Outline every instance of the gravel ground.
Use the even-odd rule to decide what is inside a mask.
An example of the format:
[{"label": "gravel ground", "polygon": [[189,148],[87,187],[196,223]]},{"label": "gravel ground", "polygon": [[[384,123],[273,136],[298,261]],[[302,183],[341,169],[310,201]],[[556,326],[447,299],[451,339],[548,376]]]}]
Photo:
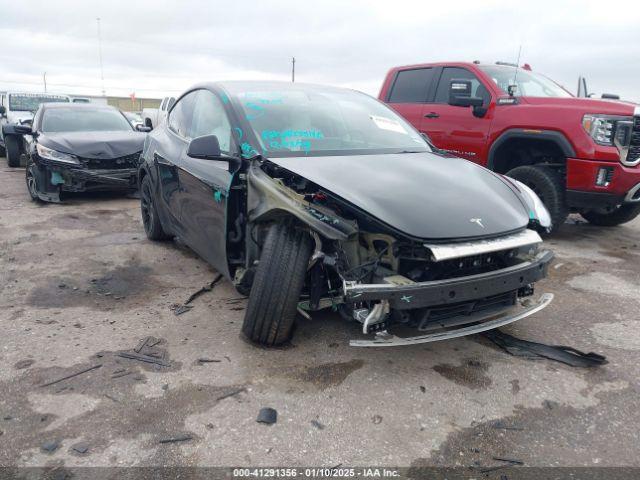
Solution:
[{"label": "gravel ground", "polygon": [[[485,466],[494,464],[493,456],[519,459],[529,466],[640,466],[640,360],[640,219],[620,228],[597,229],[575,219],[546,244],[558,255],[548,277],[536,290],[554,292],[557,298],[548,309],[503,330],[521,338],[566,345],[607,355],[610,364],[594,369],[580,369],[545,360],[535,361],[512,357],[480,338],[466,338],[394,349],[358,349],[347,346],[359,329],[328,312],[299,324],[291,347],[267,351],[248,344],[238,336],[247,301],[225,280],[193,301],[193,308],[177,317],[170,308],[215,278],[216,273],[190,251],[174,242],[151,243],[144,237],[137,199],[118,196],[76,196],[63,205],[38,205],[28,200],[23,169],[11,169],[0,159],[0,329],[0,466],[155,466],[304,465]],[[149,364],[116,356],[150,335],[161,342],[151,349],[164,355],[170,366]],[[278,412],[278,422],[271,426],[255,422],[261,407],[274,407]],[[43,385],[90,368],[87,372],[47,386]]]}]

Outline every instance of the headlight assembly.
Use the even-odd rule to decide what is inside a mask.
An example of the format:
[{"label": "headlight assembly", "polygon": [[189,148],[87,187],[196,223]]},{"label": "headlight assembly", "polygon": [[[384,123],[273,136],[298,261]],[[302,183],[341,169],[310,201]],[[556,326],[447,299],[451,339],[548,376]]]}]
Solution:
[{"label": "headlight assembly", "polygon": [[45,159],[51,160],[64,163],[79,165],[80,162],[75,156],[57,151],[43,146],[39,144],[37,146],[37,152],[39,156]]},{"label": "headlight assembly", "polygon": [[522,192],[526,199],[530,210],[530,219],[535,220],[544,228],[551,228],[551,217],[546,207],[535,192],[529,187],[520,181],[513,179],[509,179],[513,181]]}]

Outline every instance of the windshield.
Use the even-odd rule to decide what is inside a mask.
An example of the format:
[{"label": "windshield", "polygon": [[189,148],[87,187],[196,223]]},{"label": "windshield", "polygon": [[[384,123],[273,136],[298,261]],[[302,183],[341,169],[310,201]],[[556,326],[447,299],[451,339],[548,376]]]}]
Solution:
[{"label": "windshield", "polygon": [[64,107],[47,109],[44,112],[42,123],[42,131],[47,133],[66,132],[111,131],[131,131],[132,127],[123,115],[117,110],[106,109],[70,108]]},{"label": "windshield", "polygon": [[356,91],[299,86],[280,90],[276,87],[250,91],[242,91],[237,94],[243,113],[259,140],[261,148],[271,157],[308,155],[313,156],[366,154],[375,153],[421,152],[430,151],[429,146],[416,130],[390,109],[370,97]]},{"label": "windshield", "polygon": [[63,96],[28,94],[9,94],[9,109],[13,111],[26,111],[35,112],[41,103],[69,102],[68,98]]},{"label": "windshield", "polygon": [[508,94],[508,88],[511,84],[518,86],[513,96],[534,97],[561,97],[568,98],[573,96],[570,93],[550,79],[542,75],[520,68],[505,66],[479,66],[483,71],[492,78],[499,88]]}]

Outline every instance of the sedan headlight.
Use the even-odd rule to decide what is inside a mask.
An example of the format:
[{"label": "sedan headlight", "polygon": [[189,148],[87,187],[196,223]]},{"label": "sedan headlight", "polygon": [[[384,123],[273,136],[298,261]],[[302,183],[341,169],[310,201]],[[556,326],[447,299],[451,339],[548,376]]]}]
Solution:
[{"label": "sedan headlight", "polygon": [[546,207],[535,192],[529,187],[520,181],[513,179],[509,179],[514,182],[524,195],[530,210],[530,219],[535,220],[544,228],[551,228],[551,217]]},{"label": "sedan headlight", "polygon": [[39,156],[45,159],[51,160],[59,162],[79,165],[80,162],[75,156],[57,151],[43,146],[39,144],[37,146],[37,152]]}]

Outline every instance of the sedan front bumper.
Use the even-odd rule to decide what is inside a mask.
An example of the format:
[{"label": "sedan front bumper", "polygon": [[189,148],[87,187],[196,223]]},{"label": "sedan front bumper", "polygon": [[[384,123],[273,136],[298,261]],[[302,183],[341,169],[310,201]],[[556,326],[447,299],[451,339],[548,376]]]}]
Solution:
[{"label": "sedan front bumper", "polygon": [[475,300],[511,291],[517,290],[546,277],[549,264],[554,256],[551,251],[545,250],[538,253],[532,260],[526,261],[510,267],[485,273],[449,279],[399,285],[385,284],[358,284],[354,282],[345,282],[343,287],[344,291],[344,298],[346,303],[387,300],[391,309],[403,310],[445,305]]},{"label": "sedan front bumper", "polygon": [[411,337],[400,337],[384,332],[378,332],[373,340],[351,340],[349,345],[359,347],[399,346],[425,343],[455,338],[475,334],[504,326],[532,315],[548,306],[555,296],[550,293],[544,293],[535,303],[528,299],[522,300],[519,307],[498,314],[494,313],[467,317],[465,326],[458,328],[446,329],[433,333]]}]

